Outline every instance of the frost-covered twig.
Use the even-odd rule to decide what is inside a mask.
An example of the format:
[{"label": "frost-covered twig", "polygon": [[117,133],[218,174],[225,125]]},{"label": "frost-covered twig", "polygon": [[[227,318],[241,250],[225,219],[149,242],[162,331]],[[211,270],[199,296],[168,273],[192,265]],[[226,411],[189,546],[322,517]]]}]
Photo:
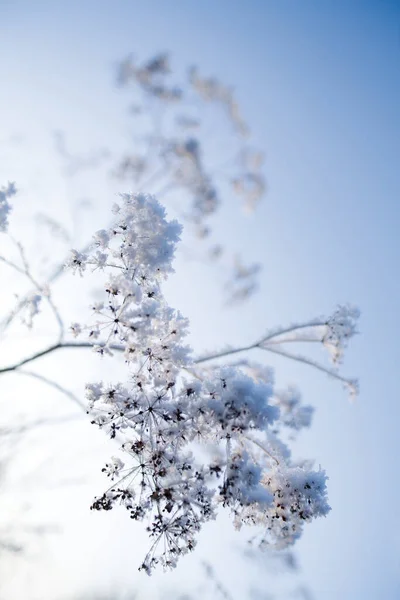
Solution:
[{"label": "frost-covered twig", "polygon": [[[97,350],[100,353],[102,353],[102,347],[93,342],[74,342],[59,342],[49,346],[23,359],[5,367],[0,367],[0,374],[15,371],[25,365],[35,361],[40,358],[53,353],[59,350],[75,348],[88,348]],[[118,344],[113,344],[108,346],[108,350],[122,351],[123,347]]]},{"label": "frost-covered twig", "polygon": [[356,379],[342,376],[336,369],[327,367],[315,360],[302,355],[289,352],[284,347],[280,348],[276,347],[288,343],[308,343],[319,342],[328,349],[335,364],[339,361],[350,338],[357,333],[356,324],[359,314],[359,310],[351,306],[339,306],[330,317],[316,319],[283,327],[278,327],[270,331],[255,343],[235,348],[229,347],[218,352],[212,353],[198,357],[194,361],[197,365],[214,360],[257,349],[268,351],[313,367],[325,373],[331,377],[343,383],[350,391],[351,395],[356,395],[358,391],[358,384]]},{"label": "frost-covered twig", "polygon": [[[80,341],[59,341],[1,369],[0,374],[19,370],[26,365],[62,349],[92,348],[101,354],[123,353],[126,369],[124,379],[115,383],[91,382],[85,387],[92,421],[120,443],[121,456],[127,457],[127,467],[119,456],[112,457],[102,470],[112,483],[91,505],[93,510],[109,510],[120,503],[127,509],[131,519],[149,522],[150,548],[140,568],[150,574],[155,566],[175,567],[180,556],[194,549],[197,534],[206,522],[216,517],[218,504],[231,511],[235,526],[252,525],[261,528],[261,545],[271,544],[278,548],[290,546],[300,536],[305,523],[328,513],[325,472],[312,470],[309,462],[292,462],[290,449],[281,434],[286,429],[297,430],[310,424],[311,409],[301,405],[299,393],[294,388],[281,392],[275,390],[272,370],[239,363],[235,366],[201,367],[206,361],[256,349],[272,352],[315,367],[348,384],[349,380],[301,355],[289,353],[281,344],[317,340],[330,349],[334,362],[339,359],[348,340],[355,332],[356,311],[350,307],[339,307],[333,316],[270,330],[254,344],[232,348],[194,360],[191,349],[185,342],[189,322],[169,306],[162,293],[162,283],[173,272],[172,263],[181,228],[177,221],[167,221],[165,211],[153,195],[139,194],[121,194],[120,203],[113,206],[114,222],[110,228],[98,231],[86,253],[72,249],[66,267],[84,276],[89,267],[105,272],[104,300],[93,304],[94,320],[88,324],[72,323],[71,332],[87,339]],[[56,382],[34,372],[24,372],[47,383],[76,401],[75,397]],[[31,277],[24,253],[20,247],[23,274]],[[212,444],[216,454],[204,461],[204,452]]]},{"label": "frost-covered twig", "polygon": [[[327,512],[325,474],[291,464],[289,448],[279,439],[279,459],[272,454],[261,439],[280,421],[280,413],[271,382],[249,377],[239,368],[212,369],[200,376],[191,357],[191,350],[184,343],[188,321],[167,305],[160,285],[172,270],[171,263],[181,227],[175,222],[166,222],[164,210],[154,197],[142,194],[123,194],[119,205],[114,208],[116,219],[111,229],[98,231],[94,238],[98,248],[86,255],[73,250],[68,265],[73,271],[84,274],[88,265],[96,265],[106,272],[105,300],[94,305],[95,322],[87,325],[73,323],[72,330],[77,335],[86,335],[99,341],[105,353],[116,344],[123,347],[127,368],[125,380],[114,384],[91,383],[86,386],[92,422],[108,432],[111,438],[123,437],[122,449],[130,466],[126,467],[120,457],[114,457],[102,469],[114,483],[91,506],[97,510],[109,510],[117,504],[124,505],[134,520],[148,519],[151,546],[141,566],[148,574],[159,562],[165,567],[174,567],[179,557],[194,548],[196,534],[205,522],[215,517],[218,502],[232,511],[236,526],[246,523],[257,524],[266,531],[263,539],[280,546],[291,544],[300,535],[303,523]],[[197,455],[198,445],[212,441],[221,451],[207,463]],[[257,459],[252,450],[255,446],[263,451]]]}]

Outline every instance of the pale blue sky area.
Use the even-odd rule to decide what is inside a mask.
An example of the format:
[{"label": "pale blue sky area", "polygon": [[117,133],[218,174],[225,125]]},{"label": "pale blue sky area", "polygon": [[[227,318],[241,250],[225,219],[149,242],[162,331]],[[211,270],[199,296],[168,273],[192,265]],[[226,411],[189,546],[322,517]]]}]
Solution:
[{"label": "pale blue sky area", "polygon": [[[352,406],[338,385],[309,370],[278,361],[274,363],[283,383],[294,378],[317,411],[314,426],[299,442],[299,451],[314,457],[329,471],[332,512],[327,519],[310,527],[299,546],[304,573],[316,600],[394,600],[400,597],[399,437],[400,409],[399,397],[400,221],[400,3],[384,1],[188,1],[0,2],[0,157],[7,155],[4,144],[12,132],[38,134],[41,140],[55,129],[65,128],[78,149],[92,148],[122,136],[127,96],[112,89],[112,68],[116,61],[131,52],[140,58],[168,49],[178,69],[196,62],[205,74],[215,75],[235,85],[237,97],[257,143],[265,152],[269,191],[254,220],[243,221],[243,216],[226,206],[217,221],[221,237],[264,264],[261,293],[238,312],[218,311],[205,323],[195,309],[207,301],[207,290],[190,288],[181,303],[181,294],[171,289],[174,304],[191,317],[193,339],[201,346],[250,341],[268,326],[331,312],[337,302],[354,302],[362,308],[361,332],[349,350],[343,371],[360,377],[361,395]],[[0,163],[0,177],[15,179],[13,171],[8,175]]]}]

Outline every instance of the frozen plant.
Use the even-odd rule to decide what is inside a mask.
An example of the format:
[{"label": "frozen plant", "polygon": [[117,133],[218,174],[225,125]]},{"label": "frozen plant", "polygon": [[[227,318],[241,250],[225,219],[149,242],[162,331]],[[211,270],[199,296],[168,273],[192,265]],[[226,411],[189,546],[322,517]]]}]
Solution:
[{"label": "frozen plant", "polygon": [[[291,440],[312,422],[313,408],[304,404],[297,387],[276,388],[272,369],[251,359],[252,350],[268,352],[312,366],[342,383],[353,394],[357,393],[357,382],[338,372],[347,342],[356,332],[358,310],[344,304],[330,315],[271,329],[247,346],[225,348],[197,357],[186,345],[187,320],[168,306],[162,295],[162,280],[169,274],[180,229],[176,223],[167,224],[163,208],[149,195],[125,195],[115,207],[112,226],[108,221],[90,242],[85,231],[79,237],[80,211],[89,207],[91,199],[81,198],[81,176],[113,160],[109,175],[124,189],[151,191],[185,226],[184,258],[211,262],[221,270],[226,301],[235,305],[251,296],[257,288],[260,264],[250,264],[233,248],[224,247],[214,227],[222,207],[238,205],[252,213],[267,192],[262,153],[251,144],[250,131],[240,112],[233,88],[193,67],[177,75],[166,55],[158,55],[144,62],[130,58],[121,65],[119,81],[129,94],[134,131],[126,150],[102,148],[77,153],[69,149],[63,131],[54,135],[55,146],[69,185],[76,176],[74,192],[68,184],[70,204],[76,191],[72,223],[39,212],[36,217],[40,241],[29,248],[29,240],[13,221],[11,201],[16,191],[13,183],[0,188],[0,259],[7,278],[9,269],[14,270],[16,287],[4,285],[0,330],[5,351],[0,374],[13,373],[38,380],[53,389],[86,410],[83,399],[61,385],[62,377],[53,380],[46,357],[79,348],[78,357],[91,349],[126,372],[116,383],[92,382],[86,386],[91,419],[119,445],[101,468],[110,487],[93,501],[93,509],[111,509],[118,503],[126,507],[132,519],[143,521],[150,535],[150,548],[141,566],[148,574],[157,563],[171,568],[181,555],[195,546],[197,530],[220,509],[230,511],[235,527],[253,527],[252,539],[285,557],[307,521],[327,512],[325,472],[313,469],[311,461],[300,463],[291,457]],[[56,282],[65,278],[65,258],[49,252],[48,241],[40,235],[44,228],[65,244],[76,247],[67,263],[80,277],[73,281],[81,296],[80,276],[89,279],[92,270],[105,277],[103,301],[93,303],[93,322],[73,322],[68,330],[63,323],[72,321],[56,303]],[[331,367],[295,350],[298,342],[325,349],[333,363]],[[10,429],[14,434],[42,423],[55,424],[62,420],[50,414]],[[8,343],[16,332],[29,342],[18,344],[18,359],[8,353]],[[0,531],[0,549],[25,548]],[[52,260],[44,264],[35,250],[38,245]],[[29,328],[28,334],[18,329],[18,322]],[[100,206],[98,197],[91,207]],[[9,294],[9,307],[3,300]]]},{"label": "frozen plant", "polygon": [[[109,384],[98,382],[87,383],[86,392],[91,420],[119,444],[120,450],[102,469],[112,485],[91,504],[93,510],[110,510],[116,505],[124,505],[132,519],[145,522],[151,540],[149,549],[140,568],[150,573],[157,564],[174,568],[180,556],[196,547],[196,535],[205,522],[216,517],[218,505],[230,511],[235,526],[250,525],[257,528],[260,547],[287,548],[298,539],[305,523],[328,513],[325,471],[313,469],[311,461],[297,461],[292,458],[289,442],[295,433],[311,424],[312,408],[303,405],[298,389],[276,390],[272,369],[245,358],[233,363],[230,356],[256,349],[274,353],[313,366],[343,383],[353,394],[357,392],[357,382],[341,375],[335,366],[356,329],[358,310],[350,306],[339,306],[332,315],[269,330],[259,340],[245,347],[227,348],[209,355],[195,358],[185,340],[188,328],[188,320],[168,305],[162,293],[162,283],[173,272],[172,263],[182,227],[175,221],[167,221],[166,212],[153,195],[139,194],[121,194],[121,201],[113,207],[112,227],[95,232],[91,246],[83,250],[72,250],[66,267],[82,276],[94,270],[104,272],[104,299],[93,305],[93,321],[88,323],[73,322],[68,340],[61,315],[53,302],[50,288],[38,282],[32,274],[22,245],[6,231],[17,251],[19,263],[0,255],[2,262],[28,279],[36,290],[17,304],[17,308],[3,319],[2,326],[5,331],[17,314],[28,313],[22,319],[29,327],[45,300],[57,323],[58,334],[55,342],[12,364],[1,368],[0,373],[17,371],[36,377],[58,389],[80,404],[80,400],[46,377],[20,369],[37,359],[65,348],[90,348],[110,360],[122,362],[125,372],[124,380]],[[287,350],[288,346],[299,342],[319,342],[330,354],[335,367],[329,368],[311,358]],[[10,211],[8,200],[16,191],[12,184],[2,190],[3,205]],[[226,358],[228,364],[215,366],[212,360]]]},{"label": "frozen plant", "polygon": [[[208,520],[215,518],[219,504],[231,511],[236,528],[246,524],[256,526],[260,532],[260,544],[286,548],[299,538],[305,523],[328,513],[326,478],[324,470],[313,470],[308,461],[298,463],[292,459],[283,431],[308,426],[311,420],[311,409],[301,406],[299,394],[292,388],[285,393],[275,391],[272,370],[258,368],[249,362],[217,368],[203,366],[207,360],[256,347],[275,352],[280,343],[316,339],[340,349],[355,330],[353,310],[342,307],[329,319],[320,319],[268,332],[259,342],[247,348],[227,349],[217,354],[195,360],[185,341],[188,321],[168,305],[162,293],[162,283],[173,271],[171,264],[182,227],[175,221],[167,221],[165,210],[152,195],[139,194],[121,194],[121,202],[114,206],[115,221],[110,229],[96,232],[92,249],[85,254],[73,250],[67,267],[82,275],[93,269],[102,269],[105,275],[104,300],[94,306],[93,323],[87,324],[74,323],[71,329],[74,336],[88,338],[84,343],[113,360],[123,357],[126,367],[125,379],[110,385],[100,382],[87,384],[88,411],[92,421],[120,443],[121,455],[110,460],[103,469],[112,485],[91,504],[93,510],[109,510],[118,505],[125,506],[131,519],[145,522],[150,539],[150,547],[140,568],[150,574],[155,566],[174,567],[180,556],[195,548],[197,533]],[[329,369],[323,369],[349,385],[353,384]],[[206,453],[211,446],[213,455]]]}]

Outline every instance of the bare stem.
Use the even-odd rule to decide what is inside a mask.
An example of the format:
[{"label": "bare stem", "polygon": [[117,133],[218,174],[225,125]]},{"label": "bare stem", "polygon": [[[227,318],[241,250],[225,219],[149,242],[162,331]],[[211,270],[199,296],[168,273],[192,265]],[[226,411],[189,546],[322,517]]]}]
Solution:
[{"label": "bare stem", "polygon": [[[295,329],[301,329],[305,327],[319,326],[323,323],[315,322],[312,324],[294,326],[292,329],[287,328],[266,336],[260,341],[250,345],[227,349],[216,353],[207,355],[194,360],[194,364],[198,365],[208,361],[255,349],[267,351],[313,367],[349,386],[354,386],[356,382],[352,378],[347,378],[341,375],[334,369],[326,367],[316,361],[301,355],[292,353],[283,348],[277,348],[277,344],[296,340],[292,338],[281,342],[274,340],[275,337],[289,332]],[[25,365],[51,353],[62,349],[71,348],[93,348],[96,344],[89,342],[64,342],[60,341],[24,359],[6,367],[0,368],[0,374],[15,371]],[[109,346],[110,350],[123,351],[125,346],[114,344]],[[303,337],[297,341],[306,341]],[[194,374],[191,370],[187,369],[190,373]]]},{"label": "bare stem", "polygon": [[84,403],[74,394],[69,390],[68,390],[59,384],[55,381],[32,371],[22,369],[18,369],[18,373],[34,378],[54,388],[66,396],[76,404],[83,410],[85,411],[86,407]]},{"label": "bare stem", "polygon": [[228,349],[215,353],[203,356],[196,359],[194,361],[195,364],[200,364],[208,361],[238,353],[248,351],[255,348],[259,345],[257,344],[253,344],[232,349]]},{"label": "bare stem", "polygon": [[244,435],[243,433],[243,437],[249,441],[250,441],[256,445],[265,453],[279,465],[280,464],[277,458],[270,453],[261,442],[260,442],[249,435]]},{"label": "bare stem", "polygon": [[262,349],[282,356],[313,367],[338,380],[345,384],[350,385],[354,384],[353,380],[340,375],[336,370],[325,367],[319,363],[313,360],[301,355],[291,353],[285,350],[265,346],[260,348]]},{"label": "bare stem", "polygon": [[[64,324],[59,311],[53,301],[49,292],[44,293],[44,287],[39,284],[33,276],[30,270],[29,264],[26,258],[24,249],[21,243],[10,235],[9,236],[10,240],[14,243],[18,250],[23,266],[22,268],[0,255],[0,260],[26,277],[33,285],[36,291],[47,300],[50,307],[57,322],[59,330],[58,341],[61,342],[64,336]],[[26,304],[29,300],[30,293],[25,296],[17,305],[15,309],[11,311],[2,324],[3,331],[5,330],[15,317]]]},{"label": "bare stem", "polygon": [[193,363],[198,364],[239,353],[257,349],[267,351],[313,367],[321,371],[331,377],[340,381],[348,386],[353,387],[356,385],[355,380],[343,376],[338,373],[336,369],[329,368],[316,361],[301,355],[292,353],[283,348],[277,348],[278,345],[284,344],[290,342],[322,342],[324,338],[318,339],[318,337],[308,339],[308,337],[301,334],[297,337],[295,334],[288,337],[281,337],[300,330],[316,328],[326,326],[326,322],[319,320],[315,320],[278,329],[267,334],[259,341],[249,345],[236,348],[231,348],[215,353],[199,357]]}]

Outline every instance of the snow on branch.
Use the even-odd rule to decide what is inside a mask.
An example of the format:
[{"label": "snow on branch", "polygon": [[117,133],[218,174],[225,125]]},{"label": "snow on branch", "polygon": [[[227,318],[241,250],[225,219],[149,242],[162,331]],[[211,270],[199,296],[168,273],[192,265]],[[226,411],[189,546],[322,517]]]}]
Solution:
[{"label": "snow on branch", "polygon": [[[312,470],[309,462],[293,462],[289,448],[279,434],[280,427],[298,428],[309,424],[310,414],[298,410],[299,399],[275,393],[272,377],[249,376],[239,365],[202,370],[193,360],[191,348],[185,342],[189,322],[167,304],[162,292],[162,281],[173,272],[172,263],[181,228],[177,222],[166,220],[165,210],[152,195],[140,194],[122,194],[120,203],[114,207],[115,221],[110,229],[97,232],[94,237],[94,247],[85,254],[73,251],[67,265],[74,273],[86,274],[89,268],[103,270],[105,275],[104,300],[94,306],[94,318],[91,324],[73,323],[72,332],[97,344],[100,354],[112,356],[114,346],[123,349],[126,365],[125,379],[112,384],[93,382],[86,385],[89,413],[94,424],[122,442],[120,456],[115,456],[102,468],[111,486],[92,503],[92,510],[109,510],[119,505],[125,506],[131,519],[146,522],[151,545],[139,569],[150,574],[155,566],[175,567],[180,556],[194,549],[198,532],[207,521],[215,518],[220,504],[231,512],[235,526],[252,525],[261,529],[261,545],[270,544],[280,548],[289,546],[300,536],[305,523],[328,512],[325,472]],[[274,339],[276,333],[265,336],[258,347]]]}]

